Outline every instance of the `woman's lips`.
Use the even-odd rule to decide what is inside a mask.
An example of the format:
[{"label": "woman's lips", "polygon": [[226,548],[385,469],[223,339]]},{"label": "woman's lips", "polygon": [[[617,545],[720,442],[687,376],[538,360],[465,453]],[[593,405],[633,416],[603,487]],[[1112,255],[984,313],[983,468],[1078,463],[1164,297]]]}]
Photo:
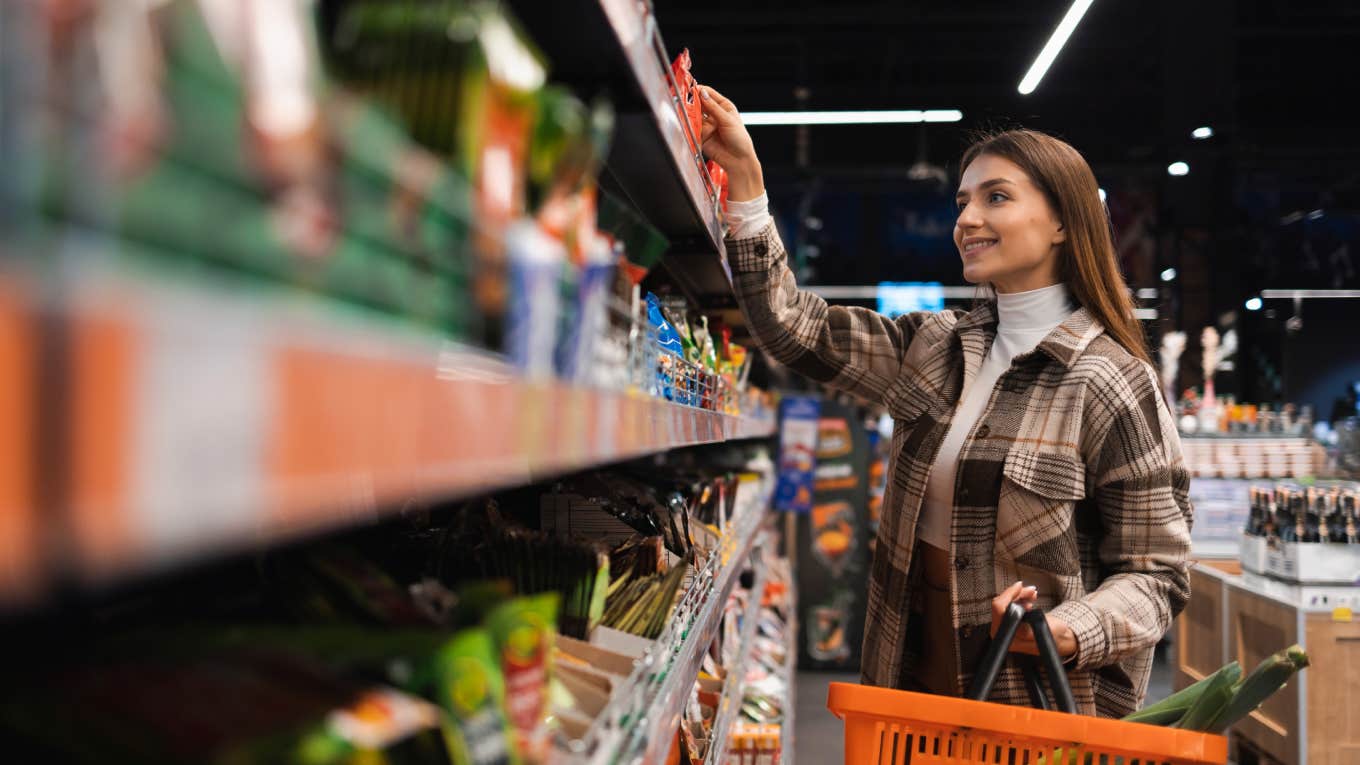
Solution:
[{"label": "woman's lips", "polygon": [[996,246],[998,240],[987,240],[984,241],[965,243],[962,253],[962,257],[966,259],[979,256],[992,249]]}]

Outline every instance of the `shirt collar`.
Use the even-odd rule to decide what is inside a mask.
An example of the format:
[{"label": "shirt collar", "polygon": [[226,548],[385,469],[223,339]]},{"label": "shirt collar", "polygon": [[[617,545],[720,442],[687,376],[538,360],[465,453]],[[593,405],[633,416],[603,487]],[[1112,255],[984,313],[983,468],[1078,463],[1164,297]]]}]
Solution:
[{"label": "shirt collar", "polygon": [[[1083,307],[1079,307],[1065,320],[1040,341],[1035,351],[1045,353],[1069,369],[1094,339],[1105,332],[1104,326]],[[996,333],[998,324],[995,301],[986,301],[959,319],[954,327],[960,335],[971,332],[985,333],[989,345]]]}]

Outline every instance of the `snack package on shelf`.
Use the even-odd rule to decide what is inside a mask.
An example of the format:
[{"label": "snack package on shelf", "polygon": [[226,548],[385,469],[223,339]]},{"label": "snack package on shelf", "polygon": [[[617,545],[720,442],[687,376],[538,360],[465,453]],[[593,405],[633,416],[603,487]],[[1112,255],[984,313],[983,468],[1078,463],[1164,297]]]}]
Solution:
[{"label": "snack package on shelf", "polygon": [[338,4],[321,18],[332,71],[346,84],[368,94],[398,114],[416,141],[453,163],[472,184],[476,226],[472,233],[478,259],[473,278],[473,294],[477,307],[489,320],[486,343],[499,347],[499,320],[508,310],[505,234],[510,224],[526,214],[530,144],[539,105],[539,93],[546,83],[546,68],[534,47],[498,5],[482,3],[355,0]]},{"label": "snack package on shelf", "polygon": [[721,209],[726,213],[728,205],[729,183],[728,175],[725,169],[712,160],[708,160],[706,164],[706,168],[714,187],[718,193],[719,204]]},{"label": "snack package on shelf", "polygon": [[753,725],[743,721],[738,723],[732,734],[726,761],[723,765],[779,765],[782,761],[782,752],[781,725]]},{"label": "snack package on shelf", "polygon": [[553,376],[562,303],[562,283],[572,280],[573,272],[568,263],[564,244],[546,232],[539,223],[531,219],[523,219],[509,226],[505,232],[506,253],[509,265],[509,284],[510,305],[505,320],[505,346],[511,360],[529,379],[545,379]]},{"label": "snack package on shelf", "polygon": [[[52,121],[48,149],[54,157],[91,157],[84,166],[62,159],[44,163],[42,224],[53,234],[66,227],[104,239],[119,258],[203,280],[226,279],[294,288],[408,319],[464,340],[477,336],[480,315],[471,310],[473,186],[450,162],[411,138],[411,121],[373,97],[356,93],[367,81],[345,79],[357,70],[370,80],[382,79],[384,67],[398,65],[374,29],[388,24],[387,37],[406,34],[410,11],[387,5],[381,24],[367,23],[355,9],[363,3],[306,4],[175,0],[153,4],[102,2],[95,11],[60,19],[37,13],[46,23],[66,25],[74,51],[49,51],[80,66],[52,65],[49,86],[64,99],[24,104]],[[326,31],[341,23],[373,45],[362,54],[336,48]],[[437,117],[455,127],[467,113],[464,102],[449,100]],[[476,68],[474,61],[448,58],[445,80],[455,81]],[[437,78],[421,76],[422,87],[433,87]]]},{"label": "snack package on shelf", "polygon": [[681,337],[665,316],[659,299],[652,293],[646,295],[646,314],[648,323],[646,345],[650,346],[644,357],[651,356],[651,351],[655,351],[655,364],[651,367],[656,378],[648,383],[647,391],[652,395],[685,404],[687,395],[684,389],[684,348]]},{"label": "snack package on shelf", "polygon": [[495,642],[505,683],[504,710],[515,735],[517,751],[529,762],[541,762],[546,759],[551,742],[548,710],[549,688],[552,677],[553,644],[555,635],[559,596],[555,591],[512,600],[497,607],[487,616],[487,627]]},{"label": "snack package on shelf", "polygon": [[698,156],[702,149],[698,142],[702,140],[702,105],[697,83],[691,72],[692,60],[688,49],[683,49],[670,66],[673,79],[672,94],[677,100],[678,115],[682,124],[682,129],[686,129],[686,139],[694,156]]}]

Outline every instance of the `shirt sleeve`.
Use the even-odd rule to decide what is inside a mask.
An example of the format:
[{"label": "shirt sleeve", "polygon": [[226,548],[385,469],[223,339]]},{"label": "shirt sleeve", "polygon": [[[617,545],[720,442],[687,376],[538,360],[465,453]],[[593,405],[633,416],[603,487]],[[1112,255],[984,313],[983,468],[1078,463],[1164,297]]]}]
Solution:
[{"label": "shirt sleeve", "polygon": [[907,347],[924,322],[933,315],[929,312],[908,313],[893,319],[863,307],[831,306],[817,294],[799,289],[775,225],[766,212],[762,228],[753,237],[729,237],[726,244],[736,295],[752,334],[767,353],[777,361],[810,378],[872,402],[884,402],[890,385],[897,379]]},{"label": "shirt sleeve", "polygon": [[1061,603],[1050,612],[1074,630],[1079,648],[1073,663],[1077,670],[1106,666],[1157,643],[1189,600],[1188,567],[1193,510],[1188,496],[1189,480],[1176,427],[1160,393],[1152,367],[1134,359],[1113,383],[1093,393],[1100,402],[1089,428],[1104,433],[1087,468],[1094,471],[1095,498],[1104,531],[1098,553],[1107,577],[1085,597]]}]

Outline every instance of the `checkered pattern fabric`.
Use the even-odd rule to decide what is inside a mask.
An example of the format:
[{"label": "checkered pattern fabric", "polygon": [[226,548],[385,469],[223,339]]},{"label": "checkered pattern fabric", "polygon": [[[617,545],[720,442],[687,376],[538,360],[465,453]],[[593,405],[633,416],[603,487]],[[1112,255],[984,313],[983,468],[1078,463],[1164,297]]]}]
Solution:
[{"label": "checkered pattern fabric", "polygon": [[[1192,517],[1186,470],[1173,417],[1162,399],[1154,370],[1119,346],[1084,309],[1078,309],[1031,352],[1017,357],[996,384],[986,408],[960,451],[950,549],[957,688],[965,688],[989,641],[992,597],[1017,579],[1039,587],[1039,604],[1073,628],[1080,646],[1068,669],[1080,712],[1118,718],[1138,708],[1145,694],[1155,645],[1189,598],[1188,563]],[[963,389],[977,374],[998,328],[994,302],[985,302],[972,311],[919,312],[892,319],[864,308],[831,306],[814,294],[798,290],[772,223],[759,236],[726,242],[737,293],[753,335],[774,359],[819,382],[886,407],[895,420],[888,484],[869,588],[862,671],[866,684],[900,688],[911,686],[924,633],[912,570],[915,528],[930,471]],[[1028,705],[1020,670],[1011,662],[998,681],[990,700]]]}]

